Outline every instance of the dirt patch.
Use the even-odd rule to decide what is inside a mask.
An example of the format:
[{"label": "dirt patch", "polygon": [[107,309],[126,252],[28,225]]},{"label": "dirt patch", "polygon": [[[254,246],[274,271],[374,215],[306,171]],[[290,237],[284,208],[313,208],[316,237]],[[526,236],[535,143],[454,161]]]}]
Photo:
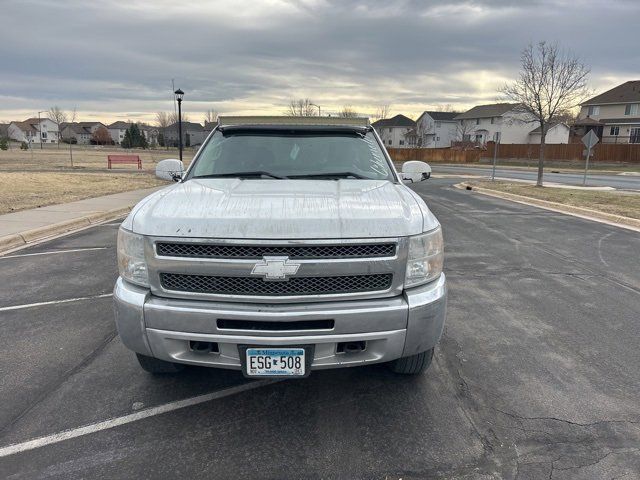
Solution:
[{"label": "dirt patch", "polygon": [[471,185],[527,197],[579,207],[586,208],[607,213],[640,219],[640,194],[614,191],[598,191],[582,190],[548,187],[536,187],[532,185],[499,181],[473,181],[467,183]]},{"label": "dirt patch", "polygon": [[113,173],[81,173],[71,172],[65,173],[29,171],[25,172],[4,172],[0,174],[0,214],[55,204],[65,203],[88,198],[168,184],[149,173],[143,172]]}]

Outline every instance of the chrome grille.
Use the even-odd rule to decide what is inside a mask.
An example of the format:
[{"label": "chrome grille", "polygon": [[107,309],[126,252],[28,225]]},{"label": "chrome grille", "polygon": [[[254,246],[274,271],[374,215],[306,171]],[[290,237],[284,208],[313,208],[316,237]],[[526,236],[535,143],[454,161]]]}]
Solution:
[{"label": "chrome grille", "polygon": [[396,244],[390,243],[361,244],[280,246],[274,245],[238,245],[230,244],[224,245],[189,243],[157,242],[156,247],[158,256],[177,257],[208,258],[226,258],[259,259],[265,256],[287,256],[292,259],[348,258],[391,257],[396,254]]},{"label": "chrome grille", "polygon": [[168,290],[196,293],[254,296],[287,296],[339,294],[365,292],[382,291],[389,289],[392,284],[393,274],[355,275],[347,276],[311,277],[295,277],[285,281],[265,281],[260,278],[178,274],[174,273],[160,273],[162,287]]}]

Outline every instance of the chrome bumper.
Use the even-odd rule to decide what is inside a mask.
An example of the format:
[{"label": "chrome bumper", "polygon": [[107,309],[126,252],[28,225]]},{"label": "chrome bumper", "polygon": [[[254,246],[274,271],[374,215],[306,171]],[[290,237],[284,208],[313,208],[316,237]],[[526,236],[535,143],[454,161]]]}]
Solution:
[{"label": "chrome bumper", "polygon": [[[224,368],[241,369],[238,344],[283,346],[307,344],[315,346],[312,369],[331,368],[389,361],[408,356],[433,348],[440,339],[444,326],[446,311],[446,281],[443,273],[440,279],[430,284],[404,291],[400,297],[347,301],[286,304],[258,304],[199,301],[157,297],[150,294],[149,290],[132,285],[119,278],[114,289],[115,318],[119,334],[125,346],[138,353],[173,362]],[[282,322],[305,320],[334,320],[334,328],[327,330],[246,331],[222,329],[217,326],[217,319],[232,320],[253,320]],[[366,350],[356,353],[337,353],[337,343],[366,340]],[[220,352],[204,354],[192,351],[189,346],[190,341],[216,342]]]}]

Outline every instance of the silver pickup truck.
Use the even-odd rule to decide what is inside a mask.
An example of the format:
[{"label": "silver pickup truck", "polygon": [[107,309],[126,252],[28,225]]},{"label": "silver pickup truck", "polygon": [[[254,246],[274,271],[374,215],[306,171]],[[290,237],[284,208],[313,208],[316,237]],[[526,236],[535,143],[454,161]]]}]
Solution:
[{"label": "silver pickup truck", "polygon": [[185,172],[181,161],[167,160],[157,163],[157,176],[177,182],[143,199],[122,223],[118,235],[119,276],[114,290],[115,318],[122,343],[136,353],[141,367],[152,373],[176,372],[189,365],[239,369],[248,377],[304,377],[314,370],[387,362],[396,373],[417,374],[429,366],[444,327],[447,291],[443,266],[443,242],[440,224],[420,196],[403,184],[428,178],[431,169],[423,162],[407,162],[400,177],[375,131],[366,119],[259,117],[222,117]]}]

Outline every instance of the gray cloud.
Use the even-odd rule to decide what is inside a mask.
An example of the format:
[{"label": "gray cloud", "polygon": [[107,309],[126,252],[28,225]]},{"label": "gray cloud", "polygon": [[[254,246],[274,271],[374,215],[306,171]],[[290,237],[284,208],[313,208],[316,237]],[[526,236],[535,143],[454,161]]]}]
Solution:
[{"label": "gray cloud", "polygon": [[640,7],[637,1],[471,1],[337,1],[309,0],[301,2],[271,0],[263,2],[136,1],[104,0],[98,2],[29,0],[1,2],[3,26],[0,30],[0,119],[57,104],[66,109],[74,106],[87,115],[109,117],[151,117],[154,111],[170,109],[170,78],[186,92],[185,108],[196,113],[212,107],[224,112],[282,112],[291,97],[310,97],[330,111],[348,103],[366,113],[382,102],[393,105],[392,110],[414,113],[444,102],[459,108],[496,99],[496,88],[517,73],[519,53],[526,44],[544,39],[557,42],[579,54],[592,68],[592,86],[598,90],[640,75],[640,53],[633,47]]}]

